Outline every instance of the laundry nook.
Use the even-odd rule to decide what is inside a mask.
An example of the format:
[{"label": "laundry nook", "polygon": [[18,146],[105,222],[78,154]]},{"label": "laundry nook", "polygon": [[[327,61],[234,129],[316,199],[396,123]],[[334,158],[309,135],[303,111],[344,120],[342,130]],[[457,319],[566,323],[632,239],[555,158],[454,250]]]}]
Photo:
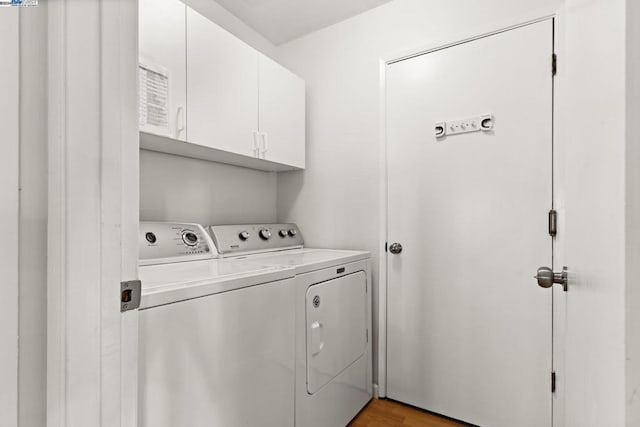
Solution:
[{"label": "laundry nook", "polygon": [[0,427],[640,427],[640,1],[627,0],[0,0],[0,130],[3,152],[0,184],[1,270],[4,276],[0,311]]}]

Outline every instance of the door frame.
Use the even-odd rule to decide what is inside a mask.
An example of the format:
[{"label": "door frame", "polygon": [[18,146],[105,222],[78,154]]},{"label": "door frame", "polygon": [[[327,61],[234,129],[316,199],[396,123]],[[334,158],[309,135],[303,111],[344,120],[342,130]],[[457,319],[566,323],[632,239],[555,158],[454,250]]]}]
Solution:
[{"label": "door frame", "polygon": [[[378,319],[377,325],[378,333],[377,353],[378,357],[377,369],[378,375],[378,384],[374,384],[374,397],[386,397],[387,379],[387,319],[388,273],[387,264],[388,254],[386,250],[388,239],[388,176],[386,120],[386,70],[388,65],[397,62],[480,39],[551,19],[554,23],[554,51],[560,58],[564,58],[564,12],[559,12],[525,20],[519,20],[515,23],[492,31],[481,30],[471,31],[469,36],[460,38],[450,42],[437,43],[391,55],[379,60],[379,190],[379,238]],[[565,355],[564,345],[566,332],[566,296],[558,287],[554,287],[552,301],[552,369],[558,376],[556,392],[552,396],[552,425],[558,427],[564,425],[564,393],[565,387],[563,379]],[[552,102],[553,126],[552,144],[553,148],[552,160],[553,179],[552,206],[559,212],[559,230],[564,229],[563,219],[564,199],[562,181],[563,146],[560,136],[561,135],[558,105],[562,105],[562,67],[560,66],[552,84],[553,92]],[[552,259],[552,269],[561,264],[557,261],[564,259],[561,231],[553,242]]]},{"label": "door frame", "polygon": [[120,313],[120,281],[137,279],[137,252],[139,204],[137,93],[137,1],[123,0],[63,0],[48,3],[48,160],[47,381],[47,426],[54,427],[73,425],[116,427],[134,427],[137,423],[137,311]]},{"label": "door frame", "polygon": [[18,425],[18,394],[19,276],[19,223],[20,219],[19,192],[20,155],[19,144],[19,104],[20,71],[19,14],[18,8],[6,8],[0,15],[0,27],[7,32],[0,40],[0,53],[3,59],[0,63],[0,91],[3,95],[0,99],[0,132],[3,143],[3,154],[6,160],[0,171],[0,225],[4,243],[0,252],[0,270],[3,274],[3,295],[0,299],[0,387],[0,425]]}]

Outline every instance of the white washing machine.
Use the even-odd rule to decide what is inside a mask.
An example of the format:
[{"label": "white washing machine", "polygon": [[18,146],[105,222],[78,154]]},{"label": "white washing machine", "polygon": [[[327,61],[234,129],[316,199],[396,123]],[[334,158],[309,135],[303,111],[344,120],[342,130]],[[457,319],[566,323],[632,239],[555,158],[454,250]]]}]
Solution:
[{"label": "white washing machine", "polygon": [[295,412],[295,427],[342,427],[348,424],[369,401],[372,397],[371,322],[371,287],[370,256],[369,252],[305,248],[301,233],[295,224],[214,225],[208,229],[221,256],[226,259],[247,260],[277,266],[295,267],[295,335],[296,339]]},{"label": "white washing machine", "polygon": [[232,427],[263,426],[278,427],[294,425],[294,375],[295,371],[294,326],[294,269],[250,260],[216,259],[218,254],[207,233],[199,224],[142,223],[140,227],[140,278],[143,284],[139,317],[139,427]]}]

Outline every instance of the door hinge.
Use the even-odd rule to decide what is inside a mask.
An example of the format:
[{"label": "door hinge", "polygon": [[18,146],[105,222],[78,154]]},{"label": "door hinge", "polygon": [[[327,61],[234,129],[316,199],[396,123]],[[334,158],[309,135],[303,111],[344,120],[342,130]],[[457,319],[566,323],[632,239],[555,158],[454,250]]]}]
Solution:
[{"label": "door hinge", "polygon": [[366,341],[368,344],[369,340],[368,329],[366,329]]},{"label": "door hinge", "polygon": [[555,237],[557,234],[557,211],[553,209],[549,211],[548,216],[548,232],[551,237]]},{"label": "door hinge", "polygon": [[141,280],[133,280],[131,281],[127,281],[121,282],[120,302],[121,304],[121,312],[132,310],[139,308],[141,299]]},{"label": "door hinge", "polygon": [[556,389],[556,373],[553,371],[551,374],[551,389],[552,393],[555,393]]},{"label": "door hinge", "polygon": [[385,252],[388,252],[388,242],[385,242],[385,250],[384,248]]},{"label": "door hinge", "polygon": [[554,52],[552,55],[552,76],[555,76],[557,73],[557,56]]}]

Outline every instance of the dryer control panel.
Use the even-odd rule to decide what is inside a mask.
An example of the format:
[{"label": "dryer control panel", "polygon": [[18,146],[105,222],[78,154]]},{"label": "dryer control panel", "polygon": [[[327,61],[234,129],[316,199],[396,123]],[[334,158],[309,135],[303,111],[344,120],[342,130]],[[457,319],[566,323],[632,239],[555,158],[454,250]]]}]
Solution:
[{"label": "dryer control panel", "polygon": [[235,256],[247,253],[253,253],[266,252],[303,247],[303,238],[296,224],[290,223],[286,224],[255,224],[233,225],[215,225],[207,228],[219,253],[223,256]]},{"label": "dryer control panel", "polygon": [[185,223],[141,222],[139,230],[139,265],[161,264],[175,262],[216,258],[218,254],[209,236],[203,227],[199,224]]}]

